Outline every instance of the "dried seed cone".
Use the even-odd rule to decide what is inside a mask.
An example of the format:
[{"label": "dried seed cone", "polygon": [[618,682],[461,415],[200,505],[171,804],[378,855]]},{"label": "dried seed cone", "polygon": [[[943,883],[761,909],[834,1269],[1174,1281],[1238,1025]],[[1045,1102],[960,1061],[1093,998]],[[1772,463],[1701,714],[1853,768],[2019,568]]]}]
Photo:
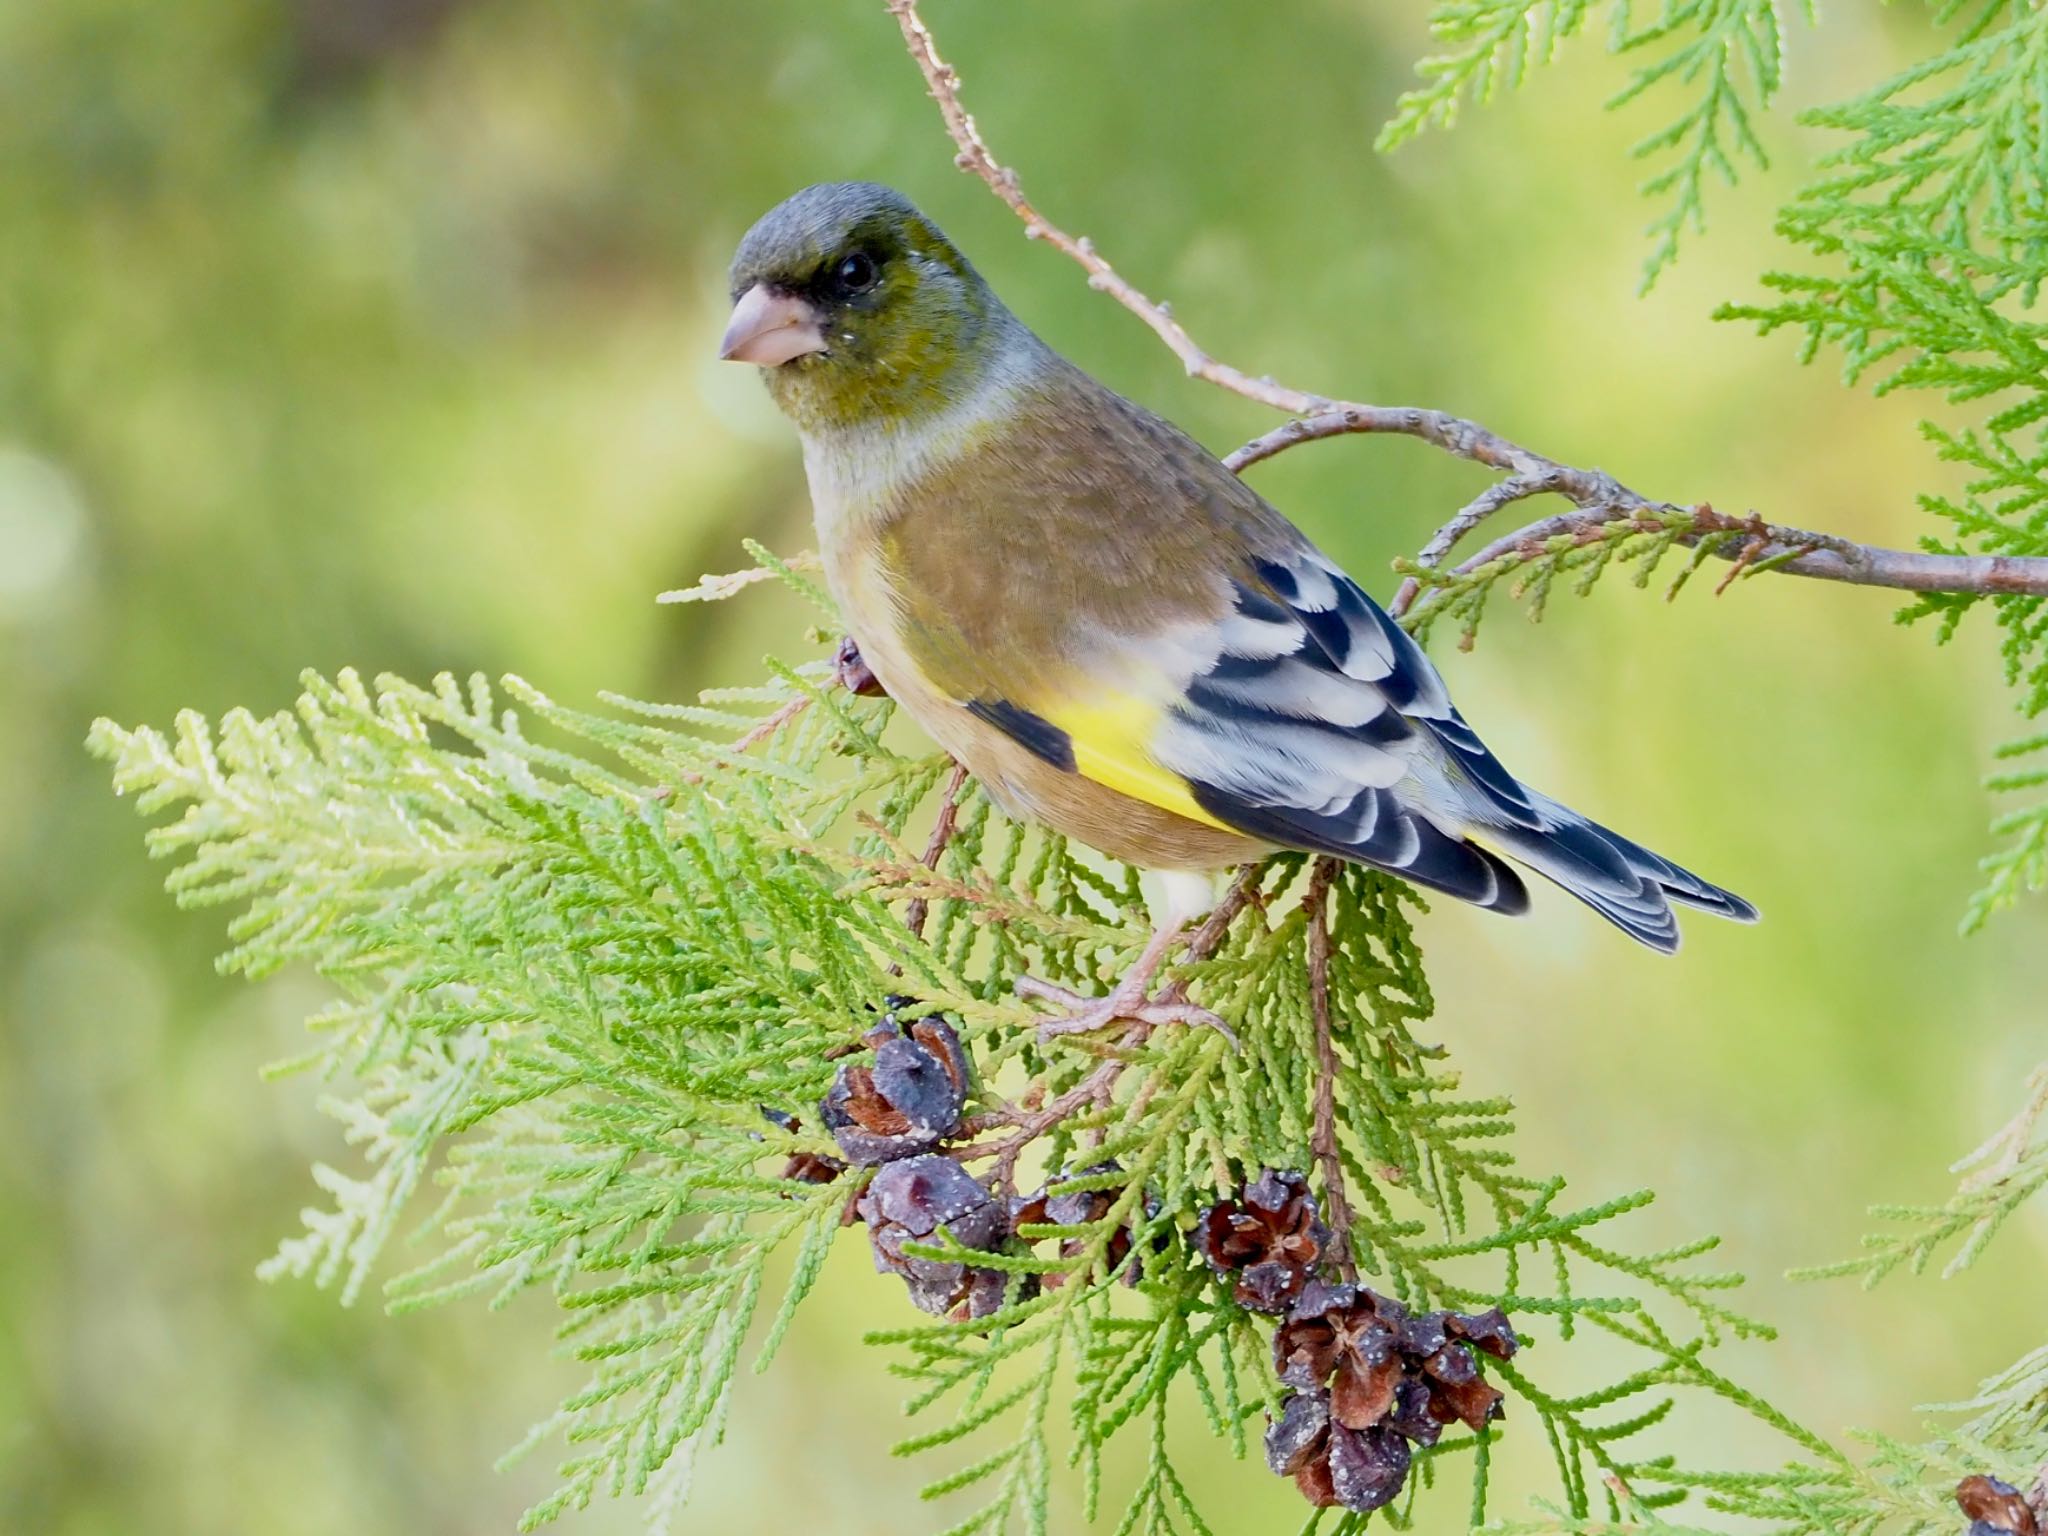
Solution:
[{"label": "dried seed cone", "polygon": [[871,1166],[927,1152],[958,1129],[969,1086],[969,1061],[953,1029],[935,1014],[904,1027],[893,1012],[861,1038],[872,1053],[871,1061],[850,1061],[841,1067],[821,1108],[824,1123],[851,1164]]},{"label": "dried seed cone", "polygon": [[[789,1155],[778,1175],[785,1181],[807,1184],[825,1184],[834,1182],[849,1166],[840,1160],[819,1154],[801,1151]],[[759,1106],[763,1118],[784,1131],[794,1134],[801,1129],[801,1122],[796,1116],[765,1106]]]},{"label": "dried seed cone", "polygon": [[1977,1474],[1963,1479],[1957,1486],[1955,1497],[1958,1507],[1971,1522],[1966,1536],[2043,1536],[2043,1512],[2014,1486],[1992,1476]]},{"label": "dried seed cone", "polygon": [[941,1229],[964,1248],[987,1252],[996,1250],[1008,1235],[1003,1213],[986,1189],[955,1161],[940,1155],[928,1154],[890,1162],[878,1170],[857,1205],[858,1214],[867,1222],[876,1270],[904,1278],[914,1305],[933,1315],[986,1316],[1002,1306],[1006,1277],[999,1271],[971,1266],[963,1262],[923,1258],[904,1253],[906,1245],[933,1242]]},{"label": "dried seed cone", "polygon": [[1408,1443],[1390,1429],[1376,1427],[1356,1432],[1335,1420],[1327,1391],[1298,1392],[1288,1399],[1281,1417],[1269,1426],[1266,1437],[1267,1463],[1276,1474],[1292,1476],[1305,1498],[1316,1507],[1342,1507],[1363,1513],[1381,1508],[1398,1495],[1405,1482],[1412,1456]]},{"label": "dried seed cone", "polygon": [[1363,1288],[1316,1281],[1309,1283],[1274,1336],[1274,1365],[1280,1380],[1296,1390],[1267,1436],[1268,1459],[1276,1471],[1292,1475],[1310,1502],[1362,1510],[1378,1508],[1400,1491],[1413,1445],[1434,1446],[1446,1426],[1461,1422],[1476,1432],[1500,1413],[1501,1393],[1483,1381],[1474,1349],[1506,1359],[1519,1345],[1507,1318],[1498,1309],[1475,1315],[1438,1312],[1412,1316],[1400,1303]]},{"label": "dried seed cone", "polygon": [[1203,1213],[1197,1233],[1202,1250],[1214,1272],[1234,1280],[1233,1294],[1240,1306],[1272,1314],[1286,1311],[1312,1281],[1324,1260],[1332,1234],[1319,1220],[1316,1204],[1301,1173],[1266,1170],[1242,1190],[1238,1199],[1218,1202]]}]

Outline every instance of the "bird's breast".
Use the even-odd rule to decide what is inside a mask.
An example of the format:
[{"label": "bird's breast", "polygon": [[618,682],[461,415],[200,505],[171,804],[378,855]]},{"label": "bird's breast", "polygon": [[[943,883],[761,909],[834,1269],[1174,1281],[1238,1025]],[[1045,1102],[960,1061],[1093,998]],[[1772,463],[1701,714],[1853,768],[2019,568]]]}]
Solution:
[{"label": "bird's breast", "polygon": [[822,540],[826,579],[865,661],[894,701],[942,748],[966,765],[1002,808],[1014,818],[1045,824],[1110,856],[1147,868],[1205,870],[1236,864],[1270,851],[1265,845],[1218,827],[1205,825],[1117,791],[1068,767],[1058,767],[966,709],[953,688],[938,685],[910,642],[901,595],[891,589],[895,578],[878,539],[841,536]]}]

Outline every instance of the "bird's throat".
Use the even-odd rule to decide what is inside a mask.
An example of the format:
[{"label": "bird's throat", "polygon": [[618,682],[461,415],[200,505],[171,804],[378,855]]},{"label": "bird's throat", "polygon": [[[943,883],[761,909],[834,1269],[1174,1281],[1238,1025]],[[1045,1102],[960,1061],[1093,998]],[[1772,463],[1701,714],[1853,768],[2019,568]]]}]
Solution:
[{"label": "bird's throat", "polygon": [[921,481],[1004,431],[1029,380],[1014,370],[989,370],[976,380],[968,391],[934,409],[840,426],[814,426],[801,431],[805,462],[820,538],[828,544],[845,531],[875,527],[892,519]]}]

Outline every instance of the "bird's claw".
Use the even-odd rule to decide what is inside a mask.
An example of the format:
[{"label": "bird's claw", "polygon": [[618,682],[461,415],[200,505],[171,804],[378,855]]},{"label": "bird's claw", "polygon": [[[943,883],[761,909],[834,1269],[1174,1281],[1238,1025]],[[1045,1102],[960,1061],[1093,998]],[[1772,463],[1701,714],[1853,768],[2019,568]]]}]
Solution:
[{"label": "bird's claw", "polygon": [[1066,1010],[1065,1015],[1044,1021],[1037,1030],[1041,1044],[1064,1035],[1095,1032],[1122,1020],[1152,1027],[1175,1025],[1212,1028],[1222,1035],[1235,1051],[1240,1047],[1236,1035],[1218,1014],[1174,996],[1175,988],[1169,988],[1156,997],[1148,996],[1140,986],[1121,985],[1104,998],[1091,998],[1029,976],[1017,979],[1013,988],[1019,996],[1049,1002]]}]

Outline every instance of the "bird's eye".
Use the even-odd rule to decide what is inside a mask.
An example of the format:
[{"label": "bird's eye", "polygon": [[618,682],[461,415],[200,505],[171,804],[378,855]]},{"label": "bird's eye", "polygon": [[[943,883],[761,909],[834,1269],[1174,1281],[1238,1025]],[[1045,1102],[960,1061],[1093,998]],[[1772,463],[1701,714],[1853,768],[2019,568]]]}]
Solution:
[{"label": "bird's eye", "polygon": [[834,271],[834,284],[850,295],[864,293],[873,288],[879,278],[879,270],[876,261],[865,252],[857,251],[845,257]]}]

